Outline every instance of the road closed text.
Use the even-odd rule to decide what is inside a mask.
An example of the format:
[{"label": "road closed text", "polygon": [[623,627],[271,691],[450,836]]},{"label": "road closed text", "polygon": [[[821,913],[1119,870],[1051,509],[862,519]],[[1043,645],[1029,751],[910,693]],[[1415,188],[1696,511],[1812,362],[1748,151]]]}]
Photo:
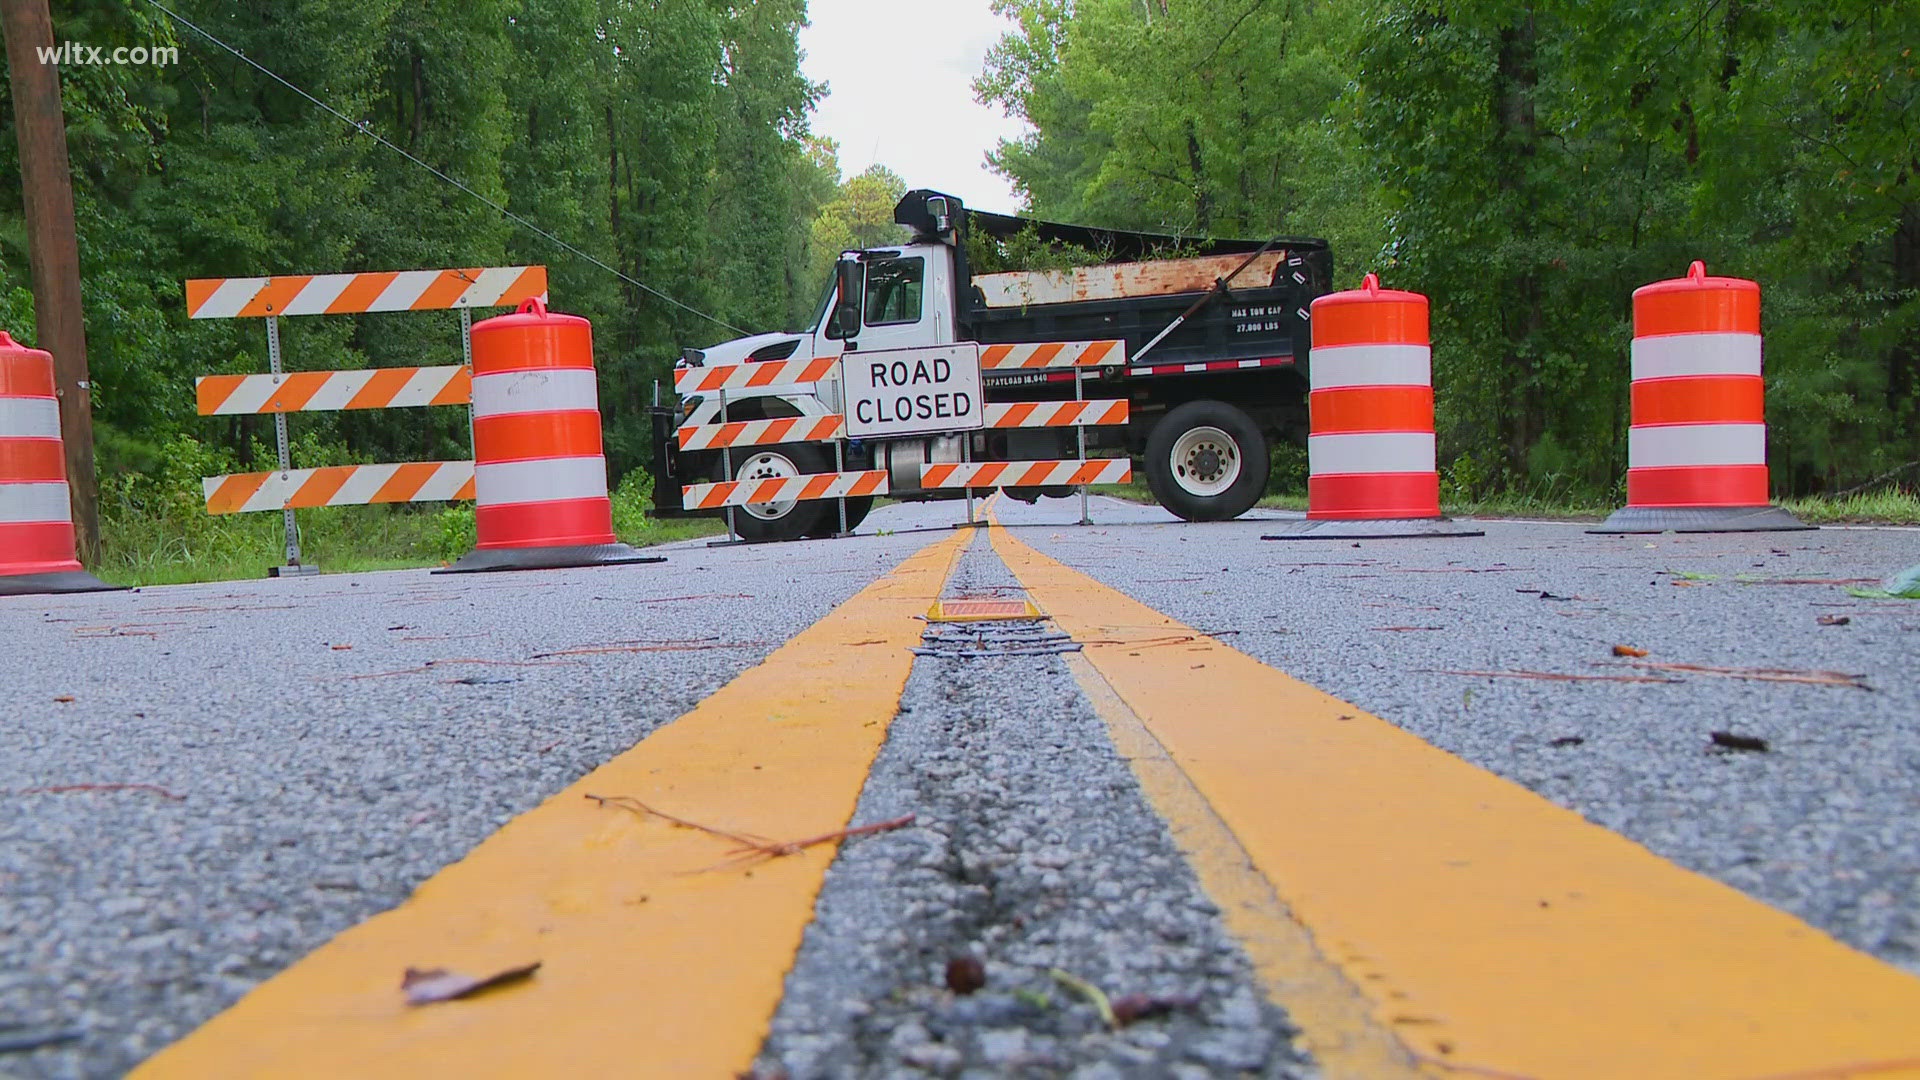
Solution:
[{"label": "road closed text", "polygon": [[918,348],[843,359],[847,388],[848,432],[855,438],[978,428],[982,423],[981,396],[977,349],[966,347]]},{"label": "road closed text", "polygon": [[936,419],[949,420],[970,416],[974,411],[975,397],[964,390],[929,389],[953,385],[952,361],[942,355],[930,358],[866,362],[870,381],[875,390],[892,389],[899,393],[865,398],[855,402],[855,420],[862,425]]}]

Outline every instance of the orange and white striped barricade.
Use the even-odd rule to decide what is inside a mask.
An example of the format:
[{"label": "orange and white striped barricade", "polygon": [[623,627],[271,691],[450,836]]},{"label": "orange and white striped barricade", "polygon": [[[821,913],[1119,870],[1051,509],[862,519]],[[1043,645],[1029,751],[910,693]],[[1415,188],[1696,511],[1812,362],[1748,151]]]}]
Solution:
[{"label": "orange and white striped barricade", "polygon": [[[545,266],[507,267],[191,280],[184,283],[190,319],[263,318],[266,322],[270,371],[266,374],[205,376],[196,380],[197,410],[202,415],[271,414],[274,418],[278,464],[276,471],[203,478],[209,514],[280,510],[284,517],[286,565],[268,570],[273,577],[306,574],[318,569],[302,562],[295,509],[320,506],[473,499],[472,462],[425,462],[295,470],[290,459],[288,413],[471,404],[471,313],[474,308],[517,306],[548,291]],[[460,315],[463,365],[287,373],[283,369],[278,319],[283,316],[328,315],[456,309]]]},{"label": "orange and white striped barricade", "polygon": [[1341,539],[1485,535],[1441,515],[1435,441],[1428,298],[1419,293],[1381,289],[1377,276],[1368,273],[1360,289],[1321,296],[1311,305],[1309,485],[1308,519],[1262,539]]},{"label": "orange and white striped barricade", "polygon": [[1811,528],[1769,502],[1759,284],[1751,280],[1708,276],[1703,262],[1694,261],[1687,277],[1648,284],[1634,291],[1627,504],[1590,533],[1786,531]]},{"label": "orange and white striped barricade", "polygon": [[[1085,377],[1088,369],[1127,364],[1127,348],[1121,339],[1058,343],[1006,343],[984,346],[981,351],[982,370],[1003,371],[1070,366],[1074,371],[1075,401],[1049,404],[1064,406],[1060,409],[1025,411],[1017,405],[988,405],[987,427],[1075,426],[1079,458],[1072,464],[1082,467],[1087,466],[1085,427],[1127,423],[1125,402],[1086,402],[1085,397]],[[1086,483],[1131,482],[1130,467],[1122,481],[1097,480],[1078,483],[1082,525],[1092,525]],[[977,525],[972,504],[972,487],[968,485],[966,525]],[[1104,463],[1100,466],[1110,474],[1115,467]],[[1111,419],[1117,405],[1119,419]]]},{"label": "orange and white striped barricade", "polygon": [[[729,392],[800,389],[840,379],[840,360],[837,356],[798,360],[763,361],[713,367],[682,367],[675,370],[675,391],[683,396],[716,395],[721,423],[683,426],[676,433],[682,451],[720,450],[722,475],[732,479],[682,486],[683,508],[690,510],[723,509],[729,538],[714,546],[737,543],[734,511],[737,507],[802,500],[833,499],[839,502],[840,534],[847,532],[845,499],[884,494],[888,490],[884,471],[845,471],[846,418],[839,414],[745,421],[727,420]],[[797,442],[831,442],[835,456],[835,472],[789,476],[735,477],[732,450]]]},{"label": "orange and white striped barricade", "polygon": [[18,345],[5,331],[0,331],[0,596],[105,591],[116,589],[87,573],[78,560],[51,353]]},{"label": "orange and white striped barricade", "polygon": [[549,312],[541,298],[525,301],[517,312],[481,321],[472,327],[474,479],[477,540],[475,549],[436,574],[664,562],[618,541],[614,536],[590,323],[582,317]]},{"label": "orange and white striped barricade", "polygon": [[1121,484],[1131,482],[1131,460],[1124,458],[1073,460],[1042,460],[997,462],[929,464],[921,466],[922,486],[931,489],[957,488],[1062,487],[1079,487],[1092,484]]}]

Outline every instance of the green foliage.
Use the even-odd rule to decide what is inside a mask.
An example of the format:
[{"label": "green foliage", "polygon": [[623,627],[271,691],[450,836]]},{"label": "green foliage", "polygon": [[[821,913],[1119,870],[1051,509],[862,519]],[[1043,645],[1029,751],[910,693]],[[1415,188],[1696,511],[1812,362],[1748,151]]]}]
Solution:
[{"label": "green foliage", "polygon": [[1693,0],[1665,6],[1578,0],[1557,4],[1454,0],[1216,4],[1200,0],[995,0],[1019,25],[992,50],[976,92],[1032,124],[1031,136],[1001,145],[993,159],[1045,217],[1124,227],[1227,234],[1307,233],[1331,238],[1347,285],[1367,271],[1432,298],[1439,442],[1450,498],[1613,503],[1626,467],[1630,293],[1640,284],[1683,275],[1690,260],[1763,283],[1771,458],[1777,488],[1798,492],[1840,489],[1920,456],[1920,89],[1912,28],[1920,24],[1920,0]]},{"label": "green foliage", "polygon": [[[300,0],[183,0],[169,6],[415,156],[620,271],[750,332],[792,324],[819,295],[811,225],[838,188],[831,150],[807,132],[807,113],[820,92],[798,72],[803,0],[698,0],[667,5],[621,0]],[[553,306],[594,321],[611,465],[621,473],[647,460],[644,409],[681,350],[734,336],[734,331],[674,307],[543,239],[352,129],[146,4],[117,0],[53,0],[55,38],[93,45],[177,45],[181,62],[171,67],[77,66],[61,72],[76,199],[101,475],[139,474],[160,487],[159,457],[182,436],[243,466],[260,464],[272,427],[264,418],[198,418],[191,382],[196,375],[266,371],[265,335],[258,320],[187,321],[181,282],[191,278],[540,263],[550,266]],[[281,330],[289,370],[459,363],[458,317],[451,313],[285,319]],[[463,409],[297,415],[295,465],[470,457]],[[0,329],[34,340],[11,98],[0,80]]]},{"label": "green foliage", "polygon": [[435,516],[436,528],[434,536],[436,556],[444,563],[451,563],[474,549],[478,541],[475,509],[471,504],[451,504],[444,508]]},{"label": "green foliage", "polygon": [[1037,227],[1028,226],[1008,238],[995,237],[978,230],[968,230],[965,234],[965,243],[971,272],[977,275],[1011,271],[1061,271],[1111,261],[1111,252],[1091,249],[1067,242],[1052,242],[1041,239]]},{"label": "green foliage", "polygon": [[624,542],[633,543],[642,542],[655,523],[647,516],[653,500],[654,479],[643,470],[633,469],[624,476],[611,494],[611,501],[614,533]]}]

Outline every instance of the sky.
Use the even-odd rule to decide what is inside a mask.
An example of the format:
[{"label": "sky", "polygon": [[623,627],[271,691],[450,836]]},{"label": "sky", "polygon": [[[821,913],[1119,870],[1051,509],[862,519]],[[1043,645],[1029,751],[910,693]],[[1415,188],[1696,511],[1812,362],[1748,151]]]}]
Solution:
[{"label": "sky", "polygon": [[1018,136],[1026,126],[974,101],[971,81],[981,71],[987,51],[1013,23],[993,14],[986,0],[808,0],[810,27],[800,33],[804,73],[810,80],[830,85],[811,122],[812,132],[838,142],[841,173],[850,178],[877,161],[901,176],[911,188],[932,188],[958,196],[966,206],[988,211],[1011,212],[1020,208],[1010,183],[985,165],[985,155],[1001,138]]}]

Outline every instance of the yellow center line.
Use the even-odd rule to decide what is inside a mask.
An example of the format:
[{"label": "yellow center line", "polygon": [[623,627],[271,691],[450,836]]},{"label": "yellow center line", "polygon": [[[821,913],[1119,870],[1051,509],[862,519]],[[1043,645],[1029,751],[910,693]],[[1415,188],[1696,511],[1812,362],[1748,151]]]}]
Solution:
[{"label": "yellow center line", "polygon": [[[687,821],[776,840],[796,840],[845,828],[899,703],[922,630],[918,617],[940,593],[971,531],[930,545],[844,603],[691,711],[508,825],[419,887],[409,901],[340,935],[135,1071],[142,1080],[181,1077],[662,1076],[729,1076],[748,1067],[757,1053],[837,844],[743,868],[718,869],[735,845],[710,834],[594,804],[585,794],[632,796]],[[409,1009],[398,989],[404,968],[442,968],[478,976],[538,960],[543,965],[530,980],[455,1002]]]},{"label": "yellow center line", "polygon": [[[1139,723],[1175,769],[1198,798],[1168,798],[1180,783],[1148,783],[1148,794],[1185,846],[1223,824],[1272,891],[1269,907],[1244,882],[1219,901],[1235,933],[1289,915],[1305,934],[1264,934],[1249,944],[1271,995],[1301,1023],[1322,1025],[1306,1039],[1333,1076],[1405,1075],[1389,1058],[1341,1057],[1339,1046],[1383,1027],[1432,1075],[1659,1080],[1920,1076],[1920,981],[1727,886],[1678,867],[1581,817],[1288,676],[1041,554],[996,525],[991,542],[1035,602],[1087,648],[1082,655]],[[1331,997],[1359,994],[1370,1024]],[[1330,963],[1341,977],[1312,977]]]}]

